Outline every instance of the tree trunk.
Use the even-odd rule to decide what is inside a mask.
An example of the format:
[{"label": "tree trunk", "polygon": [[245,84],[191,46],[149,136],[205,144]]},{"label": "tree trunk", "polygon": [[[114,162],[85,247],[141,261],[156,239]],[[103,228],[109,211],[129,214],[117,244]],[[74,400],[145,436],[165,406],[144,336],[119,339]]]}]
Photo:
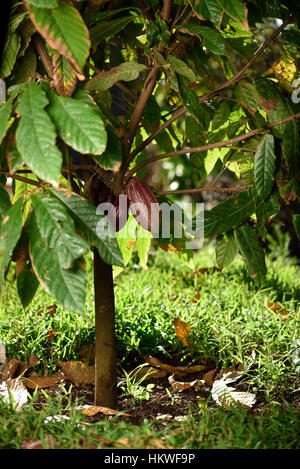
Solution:
[{"label": "tree trunk", "polygon": [[99,405],[117,409],[117,384],[116,361],[115,326],[115,317],[114,296],[113,283],[112,266],[105,263],[101,258],[96,247],[94,250],[94,282],[95,304],[95,401],[95,405]]}]

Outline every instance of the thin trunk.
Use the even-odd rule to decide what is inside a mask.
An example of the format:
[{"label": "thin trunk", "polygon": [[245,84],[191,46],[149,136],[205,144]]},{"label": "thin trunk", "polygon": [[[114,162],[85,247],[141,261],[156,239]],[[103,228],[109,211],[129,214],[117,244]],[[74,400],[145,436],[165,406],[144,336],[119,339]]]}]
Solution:
[{"label": "thin trunk", "polygon": [[105,263],[101,258],[97,249],[94,249],[94,281],[95,303],[95,339],[96,343],[95,352],[95,405],[99,405],[117,409],[117,388],[116,359],[115,328],[115,312],[113,283],[112,266]]}]

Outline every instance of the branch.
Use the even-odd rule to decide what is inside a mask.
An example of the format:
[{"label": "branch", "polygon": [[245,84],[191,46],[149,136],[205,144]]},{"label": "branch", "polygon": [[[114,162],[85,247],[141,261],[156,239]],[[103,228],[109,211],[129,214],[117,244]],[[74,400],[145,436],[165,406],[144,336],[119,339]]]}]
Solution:
[{"label": "branch", "polygon": [[25,183],[39,187],[43,187],[44,183],[39,182],[22,176],[16,175],[18,174],[8,172],[0,171],[0,174],[4,174],[4,175],[13,179],[18,180]]},{"label": "branch", "polygon": [[187,189],[177,190],[171,191],[157,191],[156,194],[159,195],[167,195],[195,193],[204,192],[208,192],[210,191],[222,193],[235,192],[243,191],[252,187],[252,185],[248,185],[246,186],[242,186],[228,187],[230,188],[224,187],[219,187],[209,186],[201,188]]},{"label": "branch", "polygon": [[263,127],[253,130],[249,132],[225,141],[216,142],[202,146],[191,148],[187,148],[180,150],[164,154],[154,156],[138,164],[125,175],[124,182],[128,181],[130,177],[140,169],[145,166],[158,160],[181,155],[209,150],[216,148],[221,148],[247,139],[255,135],[262,133],[264,133],[269,129],[287,122],[300,117],[300,112],[295,114],[269,124]]},{"label": "branch", "polygon": [[54,76],[53,65],[43,44],[41,40],[38,36],[35,36],[34,41],[35,47],[45,68],[48,75],[51,80],[52,80]]},{"label": "branch", "polygon": [[[128,152],[129,152],[135,135],[137,130],[144,111],[146,105],[152,93],[156,83],[159,72],[159,68],[153,68],[150,72],[146,80],[143,88],[141,92],[129,124],[128,137],[127,142]],[[167,23],[169,19],[171,11],[172,0],[164,0],[163,6],[161,14],[163,20]],[[158,46],[158,50],[161,54],[164,50],[163,42],[160,42]],[[131,160],[128,158],[126,162],[126,169],[127,169]]]},{"label": "branch", "polygon": [[[264,43],[256,52],[253,56],[248,62],[235,76],[228,80],[217,88],[199,97],[199,103],[206,101],[221,91],[229,87],[237,81],[241,79],[247,70],[251,67],[253,63],[290,22],[294,19],[294,15],[290,15],[287,19]],[[169,120],[162,125],[151,135],[134,150],[129,156],[129,163],[133,160],[136,155],[144,148],[150,144],[161,132],[167,128],[176,120],[186,112],[185,106],[182,106]]]}]

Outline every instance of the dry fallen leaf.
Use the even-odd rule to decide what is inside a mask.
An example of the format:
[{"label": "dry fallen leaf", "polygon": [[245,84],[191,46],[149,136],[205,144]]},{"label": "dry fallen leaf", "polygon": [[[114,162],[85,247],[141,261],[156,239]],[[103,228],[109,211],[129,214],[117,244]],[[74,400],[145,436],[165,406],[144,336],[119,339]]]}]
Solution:
[{"label": "dry fallen leaf", "polygon": [[95,371],[94,367],[82,362],[78,361],[73,361],[67,362],[59,361],[59,365],[67,379],[77,386],[91,384],[93,384],[95,380]]},{"label": "dry fallen leaf", "polygon": [[176,367],[174,366],[162,363],[160,360],[154,357],[144,357],[145,362],[148,363],[154,367],[164,370],[172,374],[183,377],[189,374],[196,373],[207,369],[208,367],[205,365],[195,365],[187,367],[181,366]]},{"label": "dry fallen leaf", "polygon": [[28,400],[27,391],[25,387],[22,382],[18,379],[9,379],[1,384],[0,385],[0,395],[7,403],[11,403],[14,408],[18,411],[20,410],[22,406],[26,404]]},{"label": "dry fallen leaf", "polygon": [[115,415],[126,416],[130,416],[130,414],[121,412],[107,407],[101,406],[84,405],[76,408],[78,410],[82,410],[82,414],[90,416],[97,415],[95,414],[101,413],[107,415]]},{"label": "dry fallen leaf", "polygon": [[285,322],[287,318],[286,317],[290,312],[284,309],[281,305],[276,302],[269,302],[267,305],[269,309],[270,309],[274,312],[279,314],[282,316],[282,320]]},{"label": "dry fallen leaf", "polygon": [[12,359],[8,362],[0,365],[0,382],[5,381],[14,377],[16,373],[20,366],[21,366],[22,369],[22,363],[25,363],[16,359]]},{"label": "dry fallen leaf", "polygon": [[175,380],[173,375],[169,377],[168,380],[172,387],[173,391],[177,392],[181,392],[188,389],[193,388],[197,389],[199,387],[206,383],[202,380],[197,379],[190,382],[183,382],[177,381]]},{"label": "dry fallen leaf", "polygon": [[27,388],[32,389],[36,389],[36,388],[40,389],[45,388],[62,383],[64,381],[65,377],[65,376],[60,373],[56,373],[51,376],[35,376],[33,375],[23,378],[23,383]]},{"label": "dry fallen leaf", "polygon": [[158,413],[156,417],[156,421],[157,420],[167,421],[172,420],[173,416],[170,414],[164,414]]},{"label": "dry fallen leaf", "polygon": [[6,356],[5,347],[4,343],[0,341],[0,364],[5,363],[6,361]]},{"label": "dry fallen leaf", "polygon": [[[37,449],[44,449],[43,444],[44,443],[40,440],[33,440],[27,439],[29,440],[24,440],[22,443],[22,449],[28,449],[32,450]],[[56,442],[55,438],[50,436],[46,436],[44,439],[44,440],[46,443],[48,448],[55,449],[55,446]]]},{"label": "dry fallen leaf", "polygon": [[47,339],[50,343],[54,338],[54,337],[57,333],[57,329],[55,328],[47,332]]},{"label": "dry fallen leaf", "polygon": [[[46,314],[51,315],[49,316],[54,316],[55,313],[57,309],[57,305],[55,304],[51,304],[53,305],[48,306],[46,310]],[[45,310],[41,309],[37,312],[37,316],[38,314],[39,316],[43,314]]]},{"label": "dry fallen leaf", "polygon": [[239,404],[246,409],[251,409],[256,402],[256,398],[255,394],[248,392],[238,392],[232,387],[228,387],[224,379],[220,379],[215,381],[212,388],[212,397],[218,405],[227,408],[231,405],[238,407]]},{"label": "dry fallen leaf", "polygon": [[214,378],[216,371],[216,369],[213,369],[204,374],[203,379],[207,385],[212,387],[213,385]]},{"label": "dry fallen leaf", "polygon": [[190,333],[191,327],[189,324],[183,321],[178,317],[173,319],[174,329],[177,336],[184,346],[188,347],[192,346],[188,339]]}]

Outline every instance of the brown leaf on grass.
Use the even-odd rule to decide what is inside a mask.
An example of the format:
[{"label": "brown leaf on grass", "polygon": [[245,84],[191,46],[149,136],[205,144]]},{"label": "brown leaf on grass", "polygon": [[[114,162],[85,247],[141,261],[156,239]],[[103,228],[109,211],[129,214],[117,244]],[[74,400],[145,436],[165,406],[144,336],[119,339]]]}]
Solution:
[{"label": "brown leaf on grass", "polygon": [[213,387],[214,377],[216,373],[217,369],[213,369],[204,374],[203,379],[207,385]]},{"label": "brown leaf on grass", "polygon": [[201,296],[198,290],[197,292],[194,296],[192,300],[193,303],[195,303],[199,300]]},{"label": "brown leaf on grass", "polygon": [[51,376],[34,376],[34,375],[23,378],[23,384],[28,388],[33,390],[37,388],[40,389],[45,388],[62,383],[64,381],[65,377],[65,376],[60,373],[56,373]]},{"label": "brown leaf on grass", "polygon": [[[44,449],[43,443],[41,440],[37,440],[27,439],[22,442],[22,449],[28,449],[32,450],[39,449]],[[46,436],[44,439],[45,444],[46,442],[47,448],[55,449],[56,447],[56,442],[55,438],[50,436]]]},{"label": "brown leaf on grass", "polygon": [[125,416],[129,416],[131,415],[127,413],[123,413],[117,410],[112,409],[107,407],[101,406],[84,405],[82,406],[77,407],[78,410],[82,410],[82,414],[90,416],[97,415],[95,414],[101,413],[105,415],[116,415]]},{"label": "brown leaf on grass", "polygon": [[189,324],[183,321],[178,317],[173,319],[174,329],[177,336],[184,346],[188,347],[192,346],[188,339],[190,333],[191,327]]},{"label": "brown leaf on grass", "polygon": [[269,302],[267,305],[269,309],[274,312],[279,314],[282,316],[282,320],[285,322],[287,318],[286,317],[290,312],[284,309],[281,305],[276,302]]},{"label": "brown leaf on grass", "polygon": [[38,358],[35,356],[30,356],[28,360],[28,368],[30,368],[36,366],[38,363]]},{"label": "brown leaf on grass", "polygon": [[95,370],[93,366],[90,366],[85,363],[78,361],[73,361],[67,362],[59,361],[59,365],[67,379],[77,386],[91,384],[93,384],[95,380]]},{"label": "brown leaf on grass", "polygon": [[22,406],[26,404],[28,400],[27,391],[25,387],[22,382],[18,379],[9,379],[0,385],[0,395],[7,403],[12,403],[18,411]]},{"label": "brown leaf on grass", "polygon": [[177,381],[175,380],[173,375],[169,377],[168,380],[171,385],[174,392],[181,392],[188,389],[193,388],[197,389],[198,387],[203,386],[204,382],[205,384],[204,380],[200,380],[198,379],[188,382],[183,382]]},{"label": "brown leaf on grass", "polygon": [[195,365],[187,367],[181,366],[174,366],[162,363],[160,360],[154,357],[145,357],[144,359],[146,363],[148,363],[154,367],[161,369],[173,374],[183,377],[189,374],[196,373],[207,369],[209,367],[205,365]]},{"label": "brown leaf on grass", "polygon": [[19,367],[22,363],[22,362],[16,359],[12,359],[8,362],[0,365],[0,382],[5,381],[14,377]]},{"label": "brown leaf on grass", "polygon": [[50,343],[54,338],[54,337],[57,333],[57,329],[55,328],[47,332],[47,339]]},{"label": "brown leaf on grass", "polygon": [[45,313],[46,314],[51,315],[49,316],[53,317],[57,309],[57,305],[56,304],[52,304],[46,308],[46,312],[42,307],[39,311],[38,309],[37,315],[40,316]]}]

